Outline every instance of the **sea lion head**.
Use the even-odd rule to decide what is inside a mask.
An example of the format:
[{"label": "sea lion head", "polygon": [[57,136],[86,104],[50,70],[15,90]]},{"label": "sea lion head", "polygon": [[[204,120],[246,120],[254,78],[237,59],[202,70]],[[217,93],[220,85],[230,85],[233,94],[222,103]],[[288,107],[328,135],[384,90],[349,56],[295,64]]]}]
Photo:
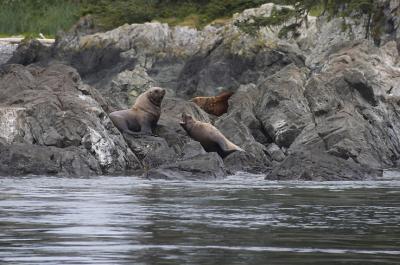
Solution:
[{"label": "sea lion head", "polygon": [[160,106],[162,101],[164,97],[166,92],[165,89],[164,89],[160,87],[152,87],[147,91],[148,95],[148,98],[154,105],[159,106]]},{"label": "sea lion head", "polygon": [[182,122],[181,120],[180,124],[184,130],[188,132],[192,127],[195,121],[191,115],[184,113],[182,113]]}]

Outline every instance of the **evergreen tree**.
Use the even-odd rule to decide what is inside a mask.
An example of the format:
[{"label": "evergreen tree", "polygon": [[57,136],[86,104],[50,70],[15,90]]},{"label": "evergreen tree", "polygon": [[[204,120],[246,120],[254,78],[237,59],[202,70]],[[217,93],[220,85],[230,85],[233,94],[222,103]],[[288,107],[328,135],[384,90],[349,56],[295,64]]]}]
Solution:
[{"label": "evergreen tree", "polygon": [[[344,28],[346,28],[345,18],[349,18],[357,20],[363,20],[365,23],[364,27],[366,31],[365,38],[373,37],[377,41],[380,34],[384,16],[383,15],[383,5],[381,1],[367,0],[287,0],[283,3],[293,6],[293,9],[287,9],[273,10],[272,15],[266,18],[252,18],[247,21],[236,23],[242,30],[253,35],[260,27],[269,26],[281,25],[289,21],[294,20],[291,24],[283,26],[279,34],[280,38],[286,36],[291,31],[296,37],[296,31],[303,23],[307,23],[307,16],[314,10],[321,10],[320,15],[328,16],[328,18],[339,17],[343,17]],[[278,2],[282,3],[282,1],[274,1]]]}]

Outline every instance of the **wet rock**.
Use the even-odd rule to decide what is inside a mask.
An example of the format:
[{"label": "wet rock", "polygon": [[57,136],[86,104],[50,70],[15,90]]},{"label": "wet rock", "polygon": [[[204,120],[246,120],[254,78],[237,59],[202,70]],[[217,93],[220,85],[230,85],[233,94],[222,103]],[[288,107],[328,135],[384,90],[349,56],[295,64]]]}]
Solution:
[{"label": "wet rock", "polygon": [[256,156],[258,150],[254,150],[257,152],[248,151],[244,152],[235,152],[224,158],[224,163],[226,168],[230,174],[234,174],[238,172],[246,172],[258,174],[263,173],[269,172],[272,164],[267,159],[263,157],[261,158]]},{"label": "wet rock", "polygon": [[383,171],[369,168],[365,168],[351,160],[345,160],[322,152],[302,151],[299,150],[293,153],[282,162],[279,166],[274,169],[271,173],[267,174],[266,179],[271,180],[320,180],[318,181],[327,180],[357,180],[374,179],[382,175]]},{"label": "wet rock", "polygon": [[144,176],[148,178],[155,179],[174,179],[197,180],[210,180],[222,178],[227,175],[223,161],[217,153],[211,152],[213,153],[202,154],[180,161],[170,164],[164,165],[156,169],[152,169],[146,172]]}]

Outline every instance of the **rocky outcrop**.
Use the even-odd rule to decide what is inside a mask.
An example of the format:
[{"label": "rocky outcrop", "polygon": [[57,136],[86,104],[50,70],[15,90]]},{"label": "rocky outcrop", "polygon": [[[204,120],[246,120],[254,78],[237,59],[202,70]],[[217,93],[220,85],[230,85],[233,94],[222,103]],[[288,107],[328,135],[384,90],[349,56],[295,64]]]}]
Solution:
[{"label": "rocky outcrop", "polygon": [[1,69],[0,78],[0,119],[1,129],[0,133],[1,157],[1,163],[0,174],[51,174],[74,175],[115,174],[141,168],[140,162],[127,146],[124,140],[112,124],[104,110],[96,99],[101,97],[94,89],[82,83],[76,70],[67,66],[54,64],[46,69],[34,66],[24,67],[20,65],[6,65]]},{"label": "rocky outcrop", "polygon": [[131,171],[140,172],[146,171],[146,177],[160,177],[161,171],[168,178],[188,178],[195,179],[218,178],[225,176],[226,171],[221,158],[214,154],[206,154],[200,145],[193,144],[178,124],[182,112],[190,113],[202,121],[209,121],[208,115],[200,109],[195,104],[175,99],[165,99],[163,111],[157,131],[158,136],[144,136],[137,138],[127,135],[122,135],[113,125],[105,111],[107,107],[101,95],[93,88],[83,83],[75,69],[61,64],[53,64],[46,68],[10,64],[2,67],[0,75],[0,146],[1,158],[0,175],[12,175],[43,174],[81,176],[107,174],[126,174]]},{"label": "rocky outcrop", "polygon": [[[265,174],[267,179],[334,180],[370,179],[380,177],[384,168],[397,167],[400,156],[399,84],[400,70],[397,43],[389,38],[395,31],[389,32],[378,48],[372,40],[363,40],[355,24],[352,35],[341,31],[337,21],[310,18],[308,27],[303,27],[296,38],[278,39],[279,27],[262,28],[256,36],[246,35],[235,26],[235,22],[254,16],[268,16],[275,5],[266,4],[258,8],[249,10],[234,16],[231,22],[223,26],[208,26],[201,31],[184,27],[172,27],[157,22],[141,24],[125,25],[111,31],[95,33],[89,22],[81,22],[83,30],[74,30],[58,39],[55,45],[47,51],[36,47],[38,56],[28,57],[19,51],[13,58],[20,58],[14,62],[35,64],[29,66],[11,65],[3,67],[0,83],[0,148],[2,152],[0,174],[113,174],[141,168],[147,178],[180,179],[214,179],[240,171]],[[155,132],[156,136],[133,137],[119,134],[106,115],[112,110],[130,107],[137,96],[151,86],[162,86],[168,91],[162,105],[162,114]],[[189,138],[179,125],[183,111],[199,120],[213,123],[226,137],[246,151],[233,153],[222,160],[216,153],[206,153],[200,145]],[[236,92],[229,100],[228,112],[219,117],[209,115],[187,99],[196,96],[214,96],[223,90]],[[36,159],[31,159],[35,153],[40,153]]]}]

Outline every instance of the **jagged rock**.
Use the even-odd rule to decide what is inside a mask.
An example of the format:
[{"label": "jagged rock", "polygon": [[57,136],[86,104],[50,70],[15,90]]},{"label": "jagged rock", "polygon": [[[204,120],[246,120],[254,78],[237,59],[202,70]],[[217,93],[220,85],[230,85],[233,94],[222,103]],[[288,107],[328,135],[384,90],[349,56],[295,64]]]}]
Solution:
[{"label": "jagged rock", "polygon": [[[244,123],[233,114],[231,116],[228,112],[228,115],[218,120],[216,123],[217,128],[231,141],[245,150],[244,154],[229,155],[225,160],[228,167],[231,172],[242,171],[261,172],[265,172],[271,163],[266,154],[265,150],[266,148],[255,140],[250,131],[244,124]],[[235,152],[238,153],[244,153],[242,152]]]},{"label": "jagged rock", "polygon": [[[45,174],[51,172],[52,174],[69,175],[111,174],[140,168],[140,163],[127,146],[120,134],[113,126],[107,115],[99,104],[92,96],[92,89],[82,83],[78,74],[73,68],[63,65],[54,64],[46,69],[32,66],[26,67],[19,65],[7,65],[2,68],[0,74],[0,122],[1,126],[0,137],[3,143],[1,175],[8,174]],[[25,169],[23,169],[24,161],[28,161]],[[6,163],[10,158],[13,163]]]},{"label": "jagged rock", "polygon": [[[298,163],[306,169],[306,178],[315,179],[355,179],[381,176],[381,169],[395,166],[399,155],[399,129],[398,116],[395,105],[391,102],[399,93],[396,88],[392,88],[392,96],[387,96],[386,92],[400,77],[400,69],[397,65],[398,54],[394,57],[388,56],[395,50],[394,45],[390,43],[379,49],[366,42],[361,42],[342,49],[336,53],[330,55],[321,72],[313,76],[306,86],[305,96],[309,102],[310,110],[314,115],[314,123],[309,123],[288,150],[288,157],[279,165],[275,167],[269,178],[280,178],[284,175],[300,176],[302,172],[293,165]],[[359,89],[368,89],[367,93]],[[350,58],[345,60],[341,58]]]},{"label": "jagged rock", "polygon": [[301,132],[304,127],[312,121],[309,111],[308,103],[304,96],[304,86],[307,79],[307,70],[303,68],[299,68],[293,64],[286,67],[274,75],[260,81],[258,87],[261,92],[258,103],[255,109],[256,115],[260,121],[264,129],[278,146],[288,148]]}]

